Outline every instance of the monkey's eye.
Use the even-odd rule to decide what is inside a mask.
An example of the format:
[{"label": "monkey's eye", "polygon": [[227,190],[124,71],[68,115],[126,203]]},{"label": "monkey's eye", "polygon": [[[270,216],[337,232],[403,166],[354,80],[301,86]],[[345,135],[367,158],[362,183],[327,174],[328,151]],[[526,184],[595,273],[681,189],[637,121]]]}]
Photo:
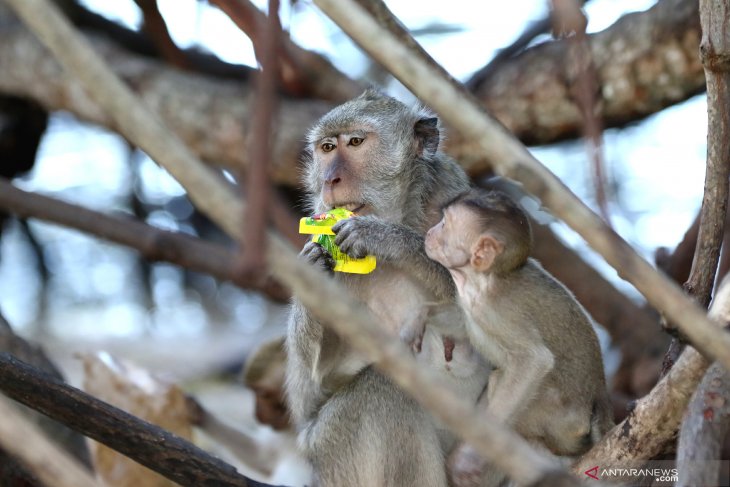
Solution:
[{"label": "monkey's eye", "polygon": [[331,143],[327,142],[326,142],[321,145],[321,149],[325,152],[330,152],[335,149],[335,145]]},{"label": "monkey's eye", "polygon": [[359,137],[352,137],[349,142],[349,145],[353,146],[357,146],[361,145],[364,140],[363,138]]}]

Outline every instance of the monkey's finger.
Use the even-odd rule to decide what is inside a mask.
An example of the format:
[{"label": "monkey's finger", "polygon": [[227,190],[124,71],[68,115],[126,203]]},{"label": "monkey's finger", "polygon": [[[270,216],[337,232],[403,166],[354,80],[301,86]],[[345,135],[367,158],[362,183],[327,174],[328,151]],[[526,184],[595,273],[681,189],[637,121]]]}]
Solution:
[{"label": "monkey's finger", "polygon": [[326,270],[330,270],[334,269],[334,260],[327,250],[317,242],[308,242],[300,253],[300,256],[304,261],[313,265],[320,265]]},{"label": "monkey's finger", "polygon": [[357,259],[364,258],[368,253],[367,249],[363,243],[357,239],[357,234],[351,236],[340,238],[339,244],[336,238],[335,243],[337,244],[341,251],[348,255],[349,257]]},{"label": "monkey's finger", "polygon": [[306,243],[300,252],[299,257],[304,260],[307,261],[311,260],[312,255],[317,253],[321,250],[321,245],[315,242],[310,241]]}]

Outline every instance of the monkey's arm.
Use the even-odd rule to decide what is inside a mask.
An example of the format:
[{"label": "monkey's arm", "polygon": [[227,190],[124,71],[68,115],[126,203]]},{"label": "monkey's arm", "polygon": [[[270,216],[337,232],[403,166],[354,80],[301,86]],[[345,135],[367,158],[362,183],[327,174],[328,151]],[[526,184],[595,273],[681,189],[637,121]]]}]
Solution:
[{"label": "monkey's arm", "polygon": [[377,259],[389,262],[409,273],[419,282],[427,286],[437,299],[450,300],[455,296],[455,288],[451,276],[443,266],[428,258],[425,251],[424,242],[424,237],[414,230],[406,226],[387,222],[372,216],[362,216],[340,221],[332,229],[337,235],[335,241],[342,251],[354,258],[359,258],[369,255],[374,255]]},{"label": "monkey's arm", "polygon": [[337,336],[318,322],[309,314],[301,303],[295,300],[292,306],[286,341],[287,353],[286,386],[287,397],[290,409],[295,425],[300,426],[315,417],[317,411],[329,395],[324,386],[325,379],[331,373],[342,344]]}]

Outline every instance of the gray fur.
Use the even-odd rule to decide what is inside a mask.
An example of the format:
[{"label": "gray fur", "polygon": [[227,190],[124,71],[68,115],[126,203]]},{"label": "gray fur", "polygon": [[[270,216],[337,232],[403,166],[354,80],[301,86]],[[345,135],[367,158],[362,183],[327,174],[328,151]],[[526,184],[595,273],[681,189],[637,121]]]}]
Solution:
[{"label": "gray fur", "polygon": [[[304,178],[312,211],[319,212],[347,203],[363,203],[368,214],[339,222],[334,228],[340,248],[352,256],[375,255],[378,269],[366,276],[333,273],[335,277],[368,306],[385,329],[413,346],[419,360],[469,389],[475,401],[486,381],[487,370],[466,341],[464,318],[455,305],[455,289],[446,269],[427,258],[424,247],[424,232],[439,218],[441,205],[468,189],[468,179],[456,163],[437,150],[441,135],[431,116],[421,108],[413,109],[391,98],[370,90],[326,114],[310,131]],[[286,390],[293,418],[300,432],[300,443],[323,486],[446,486],[442,446],[452,442],[418,405],[356,355],[330,331],[319,324],[295,298],[292,307],[287,338],[288,362]],[[444,350],[441,338],[444,329],[462,340],[455,350],[457,367],[444,366]],[[314,244],[308,244],[300,255],[310,263],[332,269],[326,253],[312,248]],[[365,139],[361,147],[350,147],[349,136]],[[428,354],[420,349],[421,338],[429,343]],[[324,140],[337,146],[336,151],[322,145]],[[431,316],[439,316],[438,327]]]},{"label": "gray fur", "polygon": [[[600,347],[591,318],[567,288],[546,271],[537,261],[528,257],[531,234],[526,214],[506,196],[497,193],[473,190],[445,209],[443,222],[430,230],[425,240],[429,255],[449,268],[457,287],[461,305],[468,318],[467,332],[472,344],[494,367],[482,405],[495,418],[508,424],[529,441],[541,445],[557,455],[571,457],[585,453],[613,424]],[[455,486],[498,485],[503,479],[492,471],[486,483],[474,483],[484,468],[468,445],[460,445],[449,460]]]}]

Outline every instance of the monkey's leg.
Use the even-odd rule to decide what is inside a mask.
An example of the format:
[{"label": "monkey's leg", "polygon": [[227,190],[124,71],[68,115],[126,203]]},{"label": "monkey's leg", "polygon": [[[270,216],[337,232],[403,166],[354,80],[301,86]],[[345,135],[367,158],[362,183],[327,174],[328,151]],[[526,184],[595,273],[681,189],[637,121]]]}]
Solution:
[{"label": "monkey's leg", "polygon": [[[545,378],[554,366],[554,357],[548,348],[541,344],[533,341],[534,345],[525,352],[507,351],[507,362],[499,368],[500,378],[488,396],[487,410],[497,418],[508,424],[514,425],[523,410],[525,411],[534,395],[539,389]],[[524,346],[531,342],[525,340],[517,342]]]},{"label": "monkey's leg", "polygon": [[335,393],[321,409],[317,418],[307,433],[310,449],[309,456],[320,482],[321,487],[370,487],[374,486],[393,487],[446,487],[444,460],[431,418],[410,398],[403,393],[388,379],[371,368],[367,368],[361,372],[355,380]]}]

